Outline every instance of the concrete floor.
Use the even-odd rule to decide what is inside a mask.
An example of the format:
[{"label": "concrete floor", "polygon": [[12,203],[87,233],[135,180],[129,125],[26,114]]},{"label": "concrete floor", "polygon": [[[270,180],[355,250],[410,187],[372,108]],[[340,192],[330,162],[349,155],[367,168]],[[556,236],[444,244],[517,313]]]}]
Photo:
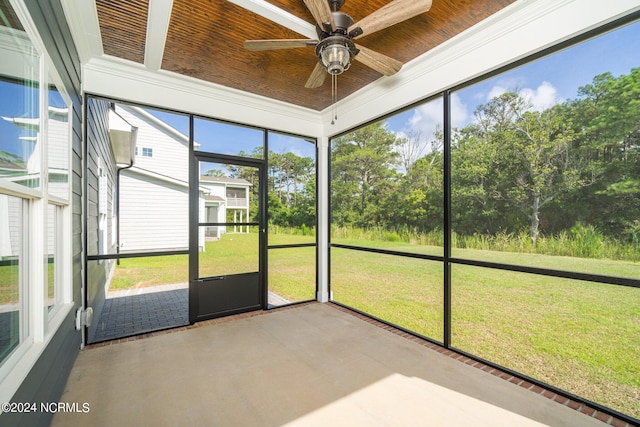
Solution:
[{"label": "concrete floor", "polygon": [[139,340],[83,350],[74,365],[61,400],[90,409],[85,413],[57,413],[53,420],[53,426],[313,426],[536,426],[543,425],[560,426],[603,427],[602,422],[482,370],[461,362],[418,343],[366,322],[331,305],[315,303],[271,311],[263,314],[214,323]]}]

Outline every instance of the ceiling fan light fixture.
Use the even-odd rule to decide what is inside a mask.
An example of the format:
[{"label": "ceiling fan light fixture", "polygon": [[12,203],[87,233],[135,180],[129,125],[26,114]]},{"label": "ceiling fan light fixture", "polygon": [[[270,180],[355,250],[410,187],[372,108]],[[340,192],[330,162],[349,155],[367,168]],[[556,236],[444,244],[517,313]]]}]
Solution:
[{"label": "ceiling fan light fixture", "polygon": [[342,73],[350,67],[351,54],[349,49],[346,45],[339,43],[333,43],[325,46],[321,49],[320,56],[322,63],[329,74],[334,75],[338,75]]}]

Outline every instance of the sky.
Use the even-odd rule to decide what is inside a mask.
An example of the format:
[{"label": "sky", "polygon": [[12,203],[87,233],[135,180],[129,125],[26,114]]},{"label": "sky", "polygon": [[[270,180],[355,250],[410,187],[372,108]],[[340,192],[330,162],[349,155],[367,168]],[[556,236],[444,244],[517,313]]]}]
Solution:
[{"label": "sky", "polygon": [[[473,122],[476,107],[505,92],[516,90],[533,104],[534,108],[540,110],[577,97],[579,87],[592,83],[594,76],[609,71],[616,77],[630,72],[634,68],[640,67],[640,22],[636,22],[608,33],[557,52],[452,93],[451,103],[453,127],[460,127]],[[423,136],[432,136],[437,124],[442,125],[443,105],[441,98],[389,118],[387,122],[390,130],[401,136],[413,133],[421,132]]]},{"label": "sky", "polygon": [[[263,130],[261,130],[217,121],[196,118],[194,122],[194,140],[200,144],[198,150],[231,155],[238,155],[241,150],[247,153],[253,152],[256,147],[261,147],[263,143]],[[315,145],[304,139],[274,132],[268,132],[269,150],[278,153],[292,152],[298,156],[309,157],[315,157]],[[184,134],[188,134],[188,116],[149,109],[149,112],[172,126]]]},{"label": "sky", "polygon": [[[539,109],[576,97],[579,87],[592,82],[594,76],[607,71],[616,76],[629,73],[631,69],[640,66],[640,22],[636,22],[585,42],[568,48],[452,93],[452,123],[454,127],[464,126],[473,120],[473,112],[477,106],[506,91],[517,89]],[[201,145],[200,149],[220,152],[224,154],[237,154],[241,151],[249,152],[262,144],[263,134],[260,130],[218,122],[198,119],[195,125],[195,138]],[[442,122],[442,100],[438,99],[387,119],[389,129],[400,136],[420,132],[423,136],[431,139],[436,126]],[[0,81],[0,116],[28,116],[28,105],[31,101],[21,93],[21,86]],[[20,130],[14,125],[0,118],[0,150],[24,157],[30,154],[24,142],[19,141]],[[315,156],[313,145],[301,139],[279,134],[270,134],[270,150],[278,152],[291,151],[299,155]],[[188,116],[149,110],[154,114],[183,133],[188,134]]]},{"label": "sky", "polygon": [[[258,147],[263,148],[264,134],[262,130],[211,120],[196,118],[194,122],[194,140],[200,145],[197,150],[228,155],[239,155],[241,151],[251,154]],[[274,132],[268,132],[268,145],[270,151],[278,153],[291,152],[301,157],[308,157],[315,158],[315,145],[307,140],[301,138]],[[188,116],[149,109],[147,111],[169,124],[184,134],[188,135]],[[205,173],[211,169],[219,169],[224,171],[224,167],[220,164],[202,163],[201,173]]]},{"label": "sky", "polygon": [[[39,110],[38,90],[32,87],[26,88],[21,85],[4,81],[0,78],[0,152],[7,152],[16,156],[26,162],[36,146],[30,137],[35,137],[37,134],[36,130],[21,129],[2,118],[26,117],[27,118],[37,117]],[[60,93],[54,90],[49,90],[49,106],[64,108],[65,103]]]}]

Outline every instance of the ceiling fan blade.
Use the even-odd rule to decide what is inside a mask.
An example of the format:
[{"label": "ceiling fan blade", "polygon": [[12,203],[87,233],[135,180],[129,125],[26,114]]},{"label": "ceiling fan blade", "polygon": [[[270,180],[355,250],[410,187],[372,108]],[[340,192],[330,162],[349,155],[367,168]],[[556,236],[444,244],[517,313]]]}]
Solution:
[{"label": "ceiling fan blade", "polygon": [[271,39],[267,40],[248,40],[244,42],[244,47],[250,51],[258,51],[271,50],[295,48],[314,46],[318,43],[316,40],[306,39]]},{"label": "ceiling fan blade", "polygon": [[356,48],[359,49],[359,53],[355,57],[355,59],[372,69],[386,76],[390,76],[398,72],[404,64],[397,60],[362,46],[356,44]]},{"label": "ceiling fan blade", "polygon": [[335,30],[336,28],[331,9],[328,2],[325,0],[303,0],[303,1],[307,8],[311,13],[314,18],[321,29],[324,29],[324,23],[328,23],[331,25],[331,29]]},{"label": "ceiling fan blade", "polygon": [[315,67],[309,78],[305,84],[305,88],[318,88],[324,83],[327,73],[323,65],[319,62],[317,62]]},{"label": "ceiling fan blade", "polygon": [[350,32],[359,27],[362,30],[362,34],[356,37],[357,38],[368,35],[396,24],[428,11],[431,8],[432,0],[394,0],[356,23],[349,27],[348,31]]}]

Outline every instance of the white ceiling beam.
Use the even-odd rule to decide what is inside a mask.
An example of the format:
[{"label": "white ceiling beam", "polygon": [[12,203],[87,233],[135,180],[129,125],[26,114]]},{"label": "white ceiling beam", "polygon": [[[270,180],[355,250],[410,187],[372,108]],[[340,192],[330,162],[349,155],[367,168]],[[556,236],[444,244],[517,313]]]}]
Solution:
[{"label": "white ceiling beam", "polygon": [[81,60],[84,63],[95,57],[103,56],[103,48],[100,29],[95,1],[62,0],[62,6]]},{"label": "white ceiling beam", "polygon": [[317,39],[317,33],[314,25],[275,6],[264,0],[228,0],[231,2],[243,8],[251,11],[269,20],[279,24],[299,34],[311,39]]},{"label": "white ceiling beam", "polygon": [[156,71],[160,69],[163,57],[171,15],[173,0],[155,0],[149,2],[146,39],[145,48],[145,55],[144,59],[146,68],[151,71]]}]

